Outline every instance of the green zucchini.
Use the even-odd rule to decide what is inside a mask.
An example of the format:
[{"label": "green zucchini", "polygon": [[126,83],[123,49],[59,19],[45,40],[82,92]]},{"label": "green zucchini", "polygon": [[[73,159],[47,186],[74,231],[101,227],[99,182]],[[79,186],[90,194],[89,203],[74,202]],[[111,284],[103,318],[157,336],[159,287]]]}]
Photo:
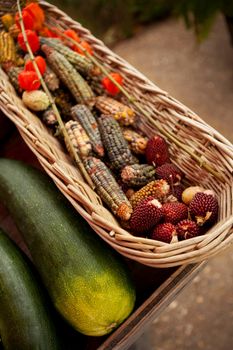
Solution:
[{"label": "green zucchini", "polygon": [[77,212],[73,209],[48,177],[39,171],[18,161],[6,159],[0,159],[0,198],[8,208],[29,249],[36,267],[56,308],[75,329],[84,334],[94,336],[100,336],[110,332],[126,319],[133,309],[135,301],[135,290],[130,278],[126,267],[121,260],[90,228]]},{"label": "green zucchini", "polygon": [[47,309],[47,305],[43,297],[41,289],[36,280],[28,263],[23,255],[13,242],[0,230],[0,304],[1,308],[0,313],[0,336],[5,350],[33,350],[37,349],[46,350],[51,350],[60,349],[58,340],[52,320]]}]

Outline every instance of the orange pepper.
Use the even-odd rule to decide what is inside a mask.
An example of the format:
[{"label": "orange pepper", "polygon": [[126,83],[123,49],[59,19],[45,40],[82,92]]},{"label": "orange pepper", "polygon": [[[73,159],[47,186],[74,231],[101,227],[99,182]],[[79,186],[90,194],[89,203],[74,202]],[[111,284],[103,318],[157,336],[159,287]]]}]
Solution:
[{"label": "orange pepper", "polygon": [[[29,30],[24,31],[26,32],[27,39],[33,53],[39,50],[40,46],[39,39],[35,31]],[[18,43],[22,50],[26,52],[27,52],[27,48],[25,43],[24,41],[23,34],[21,33],[19,33],[18,38]]]},{"label": "orange pepper", "polygon": [[39,35],[45,37],[53,38],[57,38],[58,36],[58,35],[51,31],[51,30],[44,26],[45,27],[42,27],[39,31]]},{"label": "orange pepper", "polygon": [[39,4],[32,2],[33,3],[29,3],[24,9],[26,11],[31,15],[34,21],[34,30],[40,30],[43,26],[45,19],[45,15],[43,10],[39,5]]},{"label": "orange pepper", "polygon": [[[34,20],[32,16],[27,11],[23,10],[22,11],[22,16],[23,22],[25,29],[31,29],[31,31],[34,27]],[[18,28],[21,30],[21,27],[19,21],[19,13],[17,12],[15,16],[15,22]]]},{"label": "orange pepper", "polygon": [[78,42],[79,42],[81,41],[79,37],[75,31],[71,29],[69,29],[65,31],[64,30],[63,34],[72,39]]},{"label": "orange pepper", "polygon": [[[106,91],[112,95],[114,95],[118,94],[120,90],[109,78],[110,77],[104,77],[102,80],[102,84]],[[118,73],[113,72],[109,74],[116,82],[122,86],[123,84],[123,77]]]},{"label": "orange pepper", "polygon": [[[85,41],[83,41],[79,44],[88,52],[89,52],[90,55],[93,55],[93,51],[89,43]],[[82,55],[85,55],[85,51],[84,51],[80,48],[75,45],[73,45],[72,48],[74,51]]]},{"label": "orange pepper", "polygon": [[[41,74],[43,75],[45,73],[46,69],[46,62],[44,58],[40,56],[36,56],[35,59],[35,61]],[[33,64],[31,60],[27,60],[25,64],[25,71],[35,71]]]},{"label": "orange pepper", "polygon": [[37,90],[39,89],[41,84],[35,71],[22,71],[18,76],[18,78],[19,86],[24,90],[28,91]]}]

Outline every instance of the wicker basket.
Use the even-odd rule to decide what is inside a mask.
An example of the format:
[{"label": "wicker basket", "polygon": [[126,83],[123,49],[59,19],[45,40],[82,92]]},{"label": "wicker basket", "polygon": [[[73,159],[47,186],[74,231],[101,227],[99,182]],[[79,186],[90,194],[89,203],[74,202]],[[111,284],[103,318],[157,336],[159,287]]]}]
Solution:
[{"label": "wicker basket", "polygon": [[[197,115],[156,86],[139,72],[110,50],[99,40],[92,36],[90,32],[54,6],[42,1],[41,5],[45,8],[48,18],[55,18],[58,24],[63,28],[71,28],[78,31],[79,35],[89,42],[92,46],[96,56],[107,68],[114,67],[124,76],[126,88],[149,114],[155,119],[164,130],[170,132],[192,149],[194,154],[200,155],[201,162],[197,163],[190,155],[168,140],[173,162],[186,174],[186,178],[192,183],[197,183],[215,191],[218,195],[220,208],[219,221],[207,234],[181,242],[168,244],[149,239],[136,237],[120,227],[113,215],[102,205],[99,196],[83,181],[79,172],[56,139],[50,133],[37,117],[27,110],[9,82],[4,72],[0,69],[0,108],[15,124],[24,140],[37,157],[44,169],[75,208],[87,221],[99,236],[124,256],[149,266],[163,268],[202,261],[218,253],[230,245],[233,240],[233,206],[232,202],[233,194],[233,180],[232,176],[233,164],[233,148],[231,143],[201,119]],[[141,117],[139,127],[143,132],[150,136],[158,132],[151,122],[145,118]],[[212,164],[216,170],[223,175],[224,180],[220,180],[212,175],[202,167],[202,161]]]}]

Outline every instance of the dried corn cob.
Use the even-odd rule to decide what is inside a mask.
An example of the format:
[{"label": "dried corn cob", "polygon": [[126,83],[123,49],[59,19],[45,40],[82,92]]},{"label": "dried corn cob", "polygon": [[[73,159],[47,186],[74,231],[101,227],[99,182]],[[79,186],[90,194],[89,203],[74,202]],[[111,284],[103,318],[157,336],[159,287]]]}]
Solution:
[{"label": "dried corn cob", "polygon": [[14,24],[9,28],[8,32],[9,30],[9,34],[13,37],[12,38],[16,39],[17,38],[19,33],[20,33],[20,30],[16,24]]},{"label": "dried corn cob", "polygon": [[14,24],[14,18],[12,14],[11,13],[7,13],[1,17],[1,21],[5,29],[8,31],[10,27]]},{"label": "dried corn cob", "polygon": [[70,120],[70,112],[73,104],[72,103],[71,97],[69,93],[64,90],[60,88],[53,92],[53,95],[55,99],[55,102],[61,113],[63,118],[65,119],[69,118]]},{"label": "dried corn cob", "polygon": [[98,120],[99,128],[102,140],[107,152],[113,168],[117,170],[120,170],[127,165],[134,164],[137,162],[136,158],[132,154],[125,139],[124,138],[120,127],[116,120],[111,116],[102,115]]},{"label": "dried corn cob", "polygon": [[167,194],[169,193],[170,187],[166,180],[154,180],[143,187],[138,191],[130,198],[130,202],[133,208],[133,209],[144,199],[145,199],[150,196],[154,196],[157,200],[163,201]]},{"label": "dried corn cob", "polygon": [[104,95],[106,91],[105,90],[101,82],[101,81],[103,78],[103,76],[101,75],[95,76],[97,75],[93,75],[91,76],[87,76],[86,80],[92,89],[98,96],[100,95]]},{"label": "dried corn cob", "polygon": [[[85,157],[91,154],[92,148],[90,140],[88,136],[85,131],[81,125],[81,124],[76,121],[70,120],[69,122],[65,123],[65,127],[69,136],[71,142],[72,142],[73,146],[76,151],[81,157]],[[69,144],[70,143],[66,143],[66,146],[69,152],[70,154],[71,152]]]},{"label": "dried corn cob", "polygon": [[84,165],[92,180],[96,187],[96,192],[100,195],[101,199],[105,202],[115,215],[116,215],[121,219],[125,221],[129,220],[132,213],[132,208],[130,203],[126,197],[124,193],[119,186],[110,171],[104,163],[99,159],[93,157],[89,157],[84,160]]},{"label": "dried corn cob", "polygon": [[140,187],[144,186],[155,179],[155,169],[153,166],[145,164],[133,164],[135,165],[131,165],[124,167],[121,173],[121,178],[124,183],[131,187]]},{"label": "dried corn cob", "polygon": [[87,57],[79,54],[63,44],[60,40],[61,39],[51,38],[47,38],[41,37],[40,40],[41,44],[45,44],[54,49],[64,56],[77,70],[79,72],[85,75],[92,76],[92,75],[96,75],[99,71]]},{"label": "dried corn cob", "polygon": [[[6,13],[15,13],[16,11],[16,1],[14,0],[0,0],[0,16],[4,15]],[[25,5],[26,1],[21,0],[20,3],[20,4],[22,7],[22,9]]]},{"label": "dried corn cob", "polygon": [[58,124],[57,121],[56,115],[55,114],[52,108],[50,107],[45,111],[44,111],[42,115],[42,119],[45,124],[50,127],[52,127]]},{"label": "dried corn cob", "polygon": [[86,82],[67,59],[55,50],[47,45],[42,45],[42,49],[46,56],[49,63],[51,67],[61,80],[67,87],[78,103],[89,103],[93,100],[94,94],[90,87]]},{"label": "dried corn cob", "polygon": [[10,62],[3,64],[2,66],[4,70],[8,76],[11,83],[14,87],[17,92],[21,94],[22,92],[22,90],[19,85],[18,78],[18,74],[22,72],[24,68],[22,67],[17,67],[13,64]]},{"label": "dried corn cob", "polygon": [[127,106],[116,100],[112,98],[104,96],[97,96],[95,100],[95,107],[102,113],[107,115],[108,114],[112,115],[121,125],[127,126],[133,124],[135,119],[135,115],[134,111]]},{"label": "dried corn cob", "polygon": [[124,128],[123,130],[123,134],[125,139],[128,143],[129,144],[129,148],[136,154],[144,154],[148,140],[148,138],[146,137],[144,137],[135,131],[129,128]]},{"label": "dried corn cob", "polygon": [[23,58],[19,55],[17,53],[16,60],[16,64],[19,68],[20,67],[24,66],[25,62]]},{"label": "dried corn cob", "polygon": [[11,62],[16,62],[16,49],[13,38],[12,38],[10,34],[4,31],[1,31],[0,34],[0,63]]},{"label": "dried corn cob", "polygon": [[85,130],[89,137],[91,141],[93,149],[96,153],[98,155],[103,158],[104,153],[104,149],[99,131],[97,122],[95,118],[87,106],[80,104],[77,105],[71,108],[71,116],[80,123]]},{"label": "dried corn cob", "polygon": [[46,69],[46,70],[43,76],[45,82],[49,90],[53,92],[59,88],[59,80],[57,76],[49,66],[47,64]]}]

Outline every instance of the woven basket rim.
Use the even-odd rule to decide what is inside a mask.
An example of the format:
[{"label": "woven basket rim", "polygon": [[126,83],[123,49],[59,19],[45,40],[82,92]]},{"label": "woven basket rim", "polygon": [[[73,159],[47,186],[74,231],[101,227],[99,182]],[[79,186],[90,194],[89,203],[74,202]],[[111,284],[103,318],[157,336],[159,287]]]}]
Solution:
[{"label": "woven basket rim", "polygon": [[[110,213],[100,205],[99,197],[88,189],[88,185],[84,184],[79,175],[74,181],[73,166],[65,163],[70,162],[69,157],[60,154],[61,150],[57,148],[56,142],[51,140],[51,135],[46,135],[46,146],[41,141],[46,133],[41,125],[31,124],[30,119],[33,115],[22,104],[21,100],[17,97],[4,72],[0,69],[0,108],[16,125],[21,135],[29,147],[37,157],[42,166],[58,187],[76,209],[102,238],[122,255],[149,266],[158,267],[167,267],[202,261],[215,254],[227,248],[233,241],[233,208],[231,203],[233,195],[233,179],[232,175],[233,163],[233,145],[222,135],[204,121],[188,108],[155,85],[129,64],[106,47],[100,40],[93,37],[89,31],[73,20],[56,7],[44,1],[40,1],[41,5],[62,24],[78,31],[86,40],[90,42],[99,57],[105,58],[108,64],[118,65],[118,67],[125,76],[136,81],[137,91],[146,92],[151,99],[162,105],[166,105],[168,126],[172,117],[195,131],[193,138],[199,133],[205,136],[211,147],[207,148],[208,152],[212,147],[218,151],[217,155],[224,160],[224,168],[225,183],[216,182],[215,187],[222,191],[221,199],[222,213],[219,222],[204,235],[182,241],[169,244],[142,237],[135,237],[118,225],[116,221]],[[154,106],[155,114],[160,112]],[[207,182],[210,177],[206,174]]]}]

